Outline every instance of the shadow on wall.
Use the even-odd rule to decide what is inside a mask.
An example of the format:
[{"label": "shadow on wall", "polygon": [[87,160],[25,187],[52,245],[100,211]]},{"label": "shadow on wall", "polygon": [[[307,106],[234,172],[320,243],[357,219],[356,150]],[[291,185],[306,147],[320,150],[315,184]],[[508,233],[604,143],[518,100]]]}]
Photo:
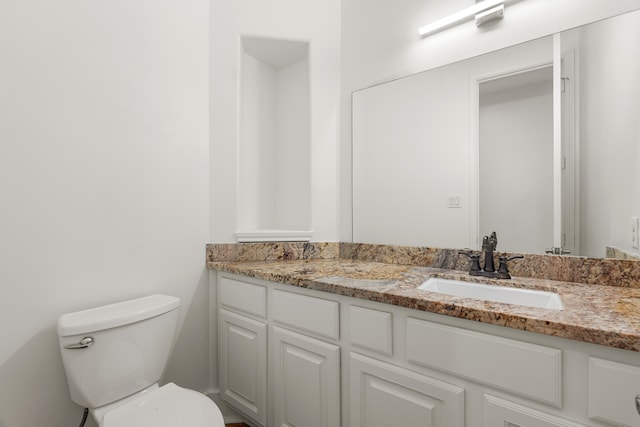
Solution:
[{"label": "shadow on wall", "polygon": [[54,327],[40,332],[23,346],[10,358],[0,366],[0,427],[37,427],[41,426],[56,427],[65,427],[78,425],[82,417],[82,409],[70,399],[66,378],[59,350],[57,334]]},{"label": "shadow on wall", "polygon": [[182,299],[180,308],[182,312],[186,311],[184,320],[178,333],[172,354],[165,372],[163,383],[169,381],[185,387],[195,389],[202,392],[207,392],[210,388],[208,371],[203,372],[199,370],[188,368],[194,366],[209,366],[209,302],[208,271],[205,267],[200,275],[198,283],[191,300]]}]

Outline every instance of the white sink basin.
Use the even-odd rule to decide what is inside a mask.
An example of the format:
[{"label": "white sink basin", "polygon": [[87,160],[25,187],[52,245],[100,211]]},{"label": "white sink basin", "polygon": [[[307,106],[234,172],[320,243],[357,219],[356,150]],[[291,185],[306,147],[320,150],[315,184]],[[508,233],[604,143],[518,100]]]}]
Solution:
[{"label": "white sink basin", "polygon": [[449,295],[495,302],[513,304],[531,307],[559,310],[563,310],[563,306],[560,298],[558,294],[551,292],[508,287],[483,284],[439,278],[430,278],[418,287],[417,289]]}]

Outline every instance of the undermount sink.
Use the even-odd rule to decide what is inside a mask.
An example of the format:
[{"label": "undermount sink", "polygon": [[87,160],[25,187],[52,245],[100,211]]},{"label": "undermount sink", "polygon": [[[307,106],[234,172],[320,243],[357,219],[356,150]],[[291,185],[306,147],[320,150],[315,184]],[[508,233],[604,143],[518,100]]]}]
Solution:
[{"label": "undermount sink", "polygon": [[563,310],[563,306],[560,298],[558,294],[551,292],[542,291],[476,283],[434,277],[429,279],[419,286],[418,289],[454,296],[518,305],[532,307],[559,310]]}]

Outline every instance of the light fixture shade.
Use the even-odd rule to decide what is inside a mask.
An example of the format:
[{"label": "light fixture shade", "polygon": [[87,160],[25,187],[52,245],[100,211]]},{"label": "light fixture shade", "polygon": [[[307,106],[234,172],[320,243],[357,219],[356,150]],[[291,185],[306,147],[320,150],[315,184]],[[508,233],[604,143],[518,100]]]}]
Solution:
[{"label": "light fixture shade", "polygon": [[420,36],[424,37],[449,27],[471,17],[494,8],[504,5],[504,0],[486,0],[479,2],[472,6],[455,13],[425,26],[420,27],[418,31]]},{"label": "light fixture shade", "polygon": [[475,15],[475,23],[477,27],[479,27],[489,22],[501,19],[504,17],[504,5],[500,5]]}]

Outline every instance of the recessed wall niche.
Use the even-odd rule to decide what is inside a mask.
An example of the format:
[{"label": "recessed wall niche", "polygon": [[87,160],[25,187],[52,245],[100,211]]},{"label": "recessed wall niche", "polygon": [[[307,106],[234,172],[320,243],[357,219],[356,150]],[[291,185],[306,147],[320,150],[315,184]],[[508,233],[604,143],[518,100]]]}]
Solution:
[{"label": "recessed wall niche", "polygon": [[239,241],[310,240],[311,187],[310,182],[310,106],[309,71],[309,42],[242,36],[241,40],[240,104],[238,188],[238,229],[236,236]]}]

